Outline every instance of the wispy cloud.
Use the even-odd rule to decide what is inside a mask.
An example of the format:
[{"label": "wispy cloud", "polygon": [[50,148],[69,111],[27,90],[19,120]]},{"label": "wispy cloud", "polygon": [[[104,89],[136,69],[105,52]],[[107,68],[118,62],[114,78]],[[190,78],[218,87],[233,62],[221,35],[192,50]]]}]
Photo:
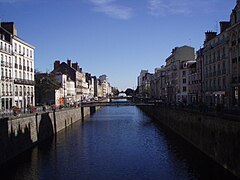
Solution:
[{"label": "wispy cloud", "polygon": [[10,3],[10,4],[22,1],[24,0],[0,0],[0,3]]},{"label": "wispy cloud", "polygon": [[210,11],[210,7],[212,8],[216,0],[200,0],[202,1],[196,0],[180,0],[182,1],[176,0],[148,0],[148,5],[149,13],[154,16],[163,16],[171,14],[181,14],[185,15],[190,14],[198,8],[199,9],[203,9],[203,7],[206,11]]},{"label": "wispy cloud", "polygon": [[89,0],[94,6],[94,11],[103,13],[109,16],[114,18],[126,20],[126,19],[130,19],[133,15],[133,9],[129,7],[125,6],[118,5],[116,1],[118,0]]}]

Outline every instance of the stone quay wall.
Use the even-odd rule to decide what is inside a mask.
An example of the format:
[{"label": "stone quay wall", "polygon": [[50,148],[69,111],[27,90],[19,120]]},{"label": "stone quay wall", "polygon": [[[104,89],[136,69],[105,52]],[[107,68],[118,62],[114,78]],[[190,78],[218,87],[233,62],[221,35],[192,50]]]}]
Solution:
[{"label": "stone quay wall", "polygon": [[82,120],[87,116],[93,113],[101,107],[86,107],[82,108],[63,109],[56,111],[51,111],[39,113],[32,114],[16,117],[0,119],[0,165],[1,165],[25,151],[31,148],[38,143],[52,136],[56,133],[60,131],[77,121]]},{"label": "stone quay wall", "polygon": [[171,109],[166,107],[156,106],[142,106],[141,109],[147,114],[156,119],[160,122],[168,127],[181,136],[186,140],[192,144],[204,153],[237,176],[240,177],[240,119],[224,118],[217,116],[211,116],[206,114],[194,112],[185,111],[176,109]]}]

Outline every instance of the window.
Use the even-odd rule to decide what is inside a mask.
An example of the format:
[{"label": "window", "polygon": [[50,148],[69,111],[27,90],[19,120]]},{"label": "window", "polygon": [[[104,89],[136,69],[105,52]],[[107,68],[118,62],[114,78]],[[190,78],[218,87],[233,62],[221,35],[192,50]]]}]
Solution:
[{"label": "window", "polygon": [[14,47],[14,51],[17,52],[17,44],[15,42]]},{"label": "window", "polygon": [[15,78],[17,78],[17,70],[15,70]]},{"label": "window", "polygon": [[19,53],[21,53],[21,45],[19,45]]},{"label": "window", "polygon": [[9,92],[11,96],[12,93],[12,85],[10,83],[9,88]]},{"label": "window", "polygon": [[182,71],[182,76],[186,76],[186,71]]},{"label": "window", "polygon": [[185,86],[183,88],[183,92],[187,92],[185,91],[187,90]]},{"label": "window", "polygon": [[19,87],[15,86],[15,96],[18,96],[18,88]]},{"label": "window", "polygon": [[24,95],[26,95],[26,86],[24,86],[24,90],[22,91],[24,91]]},{"label": "window", "polygon": [[20,90],[19,95],[22,96],[22,86],[20,86]]},{"label": "window", "polygon": [[183,84],[186,84],[186,79],[183,79]]},{"label": "window", "polygon": [[4,84],[2,82],[2,95],[5,95],[4,90]]}]

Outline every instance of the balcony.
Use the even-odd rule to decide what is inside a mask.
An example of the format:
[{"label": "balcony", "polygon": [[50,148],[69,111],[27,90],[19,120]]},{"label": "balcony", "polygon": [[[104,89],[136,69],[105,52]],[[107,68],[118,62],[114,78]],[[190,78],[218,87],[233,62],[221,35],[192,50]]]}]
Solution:
[{"label": "balcony", "polygon": [[14,83],[17,84],[31,85],[34,85],[36,83],[34,81],[22,79],[16,78],[15,80],[14,78]]}]

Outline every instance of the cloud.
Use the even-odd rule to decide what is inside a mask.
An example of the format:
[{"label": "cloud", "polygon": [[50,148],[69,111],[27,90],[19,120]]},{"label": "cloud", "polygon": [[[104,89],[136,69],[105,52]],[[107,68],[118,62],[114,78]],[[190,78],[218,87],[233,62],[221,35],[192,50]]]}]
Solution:
[{"label": "cloud", "polygon": [[0,0],[0,3],[9,3],[10,4],[22,1],[24,0]]},{"label": "cloud", "polygon": [[210,7],[212,8],[216,0],[200,0],[202,1],[196,0],[180,0],[182,1],[176,0],[148,0],[148,5],[149,13],[154,16],[163,16],[171,14],[179,14],[186,15],[190,14],[197,9],[203,9],[206,11],[212,11],[212,9],[210,9]]},{"label": "cloud", "polygon": [[114,18],[126,20],[126,19],[130,19],[133,15],[133,9],[129,7],[125,6],[123,6],[116,4],[116,1],[118,0],[89,0],[94,6],[94,11],[103,13],[109,16]]}]

